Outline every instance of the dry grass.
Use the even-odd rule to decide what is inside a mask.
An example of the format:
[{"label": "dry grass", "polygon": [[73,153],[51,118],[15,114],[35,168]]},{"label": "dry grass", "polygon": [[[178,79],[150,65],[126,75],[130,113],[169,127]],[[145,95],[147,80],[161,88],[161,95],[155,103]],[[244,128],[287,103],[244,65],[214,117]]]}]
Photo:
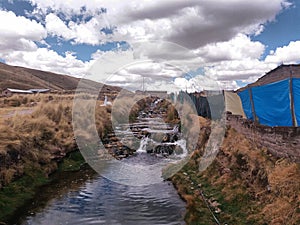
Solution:
[{"label": "dry grass", "polygon": [[216,160],[216,166],[218,169],[214,175],[204,173],[212,184],[217,186],[222,187],[222,193],[225,197],[225,200],[229,202],[235,200],[237,196],[243,196],[247,199],[244,204],[244,209],[247,215],[247,219],[253,219],[256,221],[263,221],[269,224],[298,224],[300,217],[299,208],[300,180],[300,175],[299,164],[283,160],[276,161],[271,157],[265,153],[263,149],[258,148],[250,142],[242,135],[238,134],[234,129],[229,129],[221,150]]},{"label": "dry grass", "polygon": [[[72,123],[72,112],[73,96],[69,95],[37,95],[28,101],[37,102],[37,106],[31,107],[32,112],[24,115],[15,113],[7,117],[2,117],[0,124],[0,187],[7,184],[13,180],[21,176],[24,172],[25,165],[33,165],[44,170],[47,174],[53,172],[54,168],[51,163],[53,159],[58,159],[67,153],[77,149],[75,141]],[[108,120],[109,114],[106,108],[102,107],[96,109],[96,124],[100,137],[111,125]],[[2,110],[2,113],[6,113],[10,110]],[[19,110],[24,110],[24,106]],[[23,98],[21,95],[19,100]]]},{"label": "dry grass", "polygon": [[[206,221],[199,224],[214,224],[202,213],[206,206],[199,199],[198,189],[200,185],[208,199],[213,198],[220,204],[221,212],[217,215],[221,223],[238,224],[300,224],[300,165],[283,159],[277,160],[266,153],[265,149],[261,149],[233,129],[228,129],[223,144],[214,162],[203,172],[197,172],[198,168],[198,164],[201,158],[201,144],[199,143],[198,147],[185,167],[171,179],[181,195],[189,204],[186,220],[188,224],[197,224],[197,221]],[[201,119],[200,121],[202,128],[210,125]],[[189,200],[192,195],[194,201]],[[202,131],[199,135],[203,135]],[[201,139],[205,139],[205,135]],[[190,187],[194,187],[193,191]]]}]

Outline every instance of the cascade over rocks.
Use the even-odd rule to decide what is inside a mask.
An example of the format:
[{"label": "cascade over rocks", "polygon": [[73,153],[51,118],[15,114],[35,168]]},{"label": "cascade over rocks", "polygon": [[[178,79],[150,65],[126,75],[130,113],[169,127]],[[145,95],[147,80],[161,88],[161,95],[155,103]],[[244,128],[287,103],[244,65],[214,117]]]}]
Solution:
[{"label": "cascade over rocks", "polygon": [[[131,135],[122,134],[123,139],[121,141],[119,136],[114,133],[110,133],[102,140],[106,149],[116,158],[121,159],[136,154],[137,151],[143,151],[152,154],[160,155],[167,157],[175,152],[176,154],[180,154],[184,151],[176,143],[180,138],[180,130],[178,126],[165,123],[164,118],[167,113],[168,107],[163,107],[162,103],[166,100],[161,100],[156,97],[150,97],[142,103],[143,107],[138,114],[136,119],[133,123],[127,124]],[[132,136],[133,133],[134,139]]]}]

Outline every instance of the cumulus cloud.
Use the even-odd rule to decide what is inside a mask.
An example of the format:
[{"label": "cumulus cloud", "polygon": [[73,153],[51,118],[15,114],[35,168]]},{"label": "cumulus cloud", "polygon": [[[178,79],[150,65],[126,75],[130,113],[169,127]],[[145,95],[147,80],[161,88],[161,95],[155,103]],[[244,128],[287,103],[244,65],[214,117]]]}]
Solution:
[{"label": "cumulus cloud", "polygon": [[167,83],[172,83],[174,78],[182,76],[183,72],[181,69],[176,66],[166,63],[166,61],[154,61],[144,57],[140,52],[136,55],[134,49],[130,49],[126,51],[110,51],[105,53],[98,51],[93,55],[94,59],[97,59],[93,64],[88,77],[90,79],[107,83],[112,85],[116,85],[132,89],[141,89],[142,82],[144,82],[156,89]]},{"label": "cumulus cloud", "polygon": [[271,64],[265,63],[256,59],[252,60],[246,59],[241,59],[239,60],[227,61],[223,61],[211,67],[206,67],[205,70],[205,74],[210,77],[214,77],[216,79],[221,82],[231,81],[236,80],[249,81],[250,78],[252,82],[258,78],[266,72],[276,67],[278,65],[274,64]]},{"label": "cumulus cloud", "polygon": [[108,21],[112,24],[117,26],[116,33],[116,37],[118,35],[136,40],[155,39],[174,42],[189,48],[198,48],[210,43],[222,41],[227,41],[234,37],[239,33],[253,34],[262,29],[261,25],[274,19],[276,14],[285,6],[285,1],[278,0],[270,1],[259,0],[249,1],[225,1],[221,2],[216,0],[210,1],[201,1],[196,0],[187,2],[177,1],[165,1],[162,3],[159,1],[132,1],[123,8],[115,7],[112,12],[107,14]]},{"label": "cumulus cloud", "polygon": [[47,15],[45,20],[46,24],[46,28],[47,30],[50,34],[60,36],[67,40],[69,40],[75,38],[75,36],[74,32],[70,29],[68,27],[58,16],[52,13],[51,13]]},{"label": "cumulus cloud", "polygon": [[[276,66],[274,63],[266,63],[260,60],[261,55],[265,52],[265,47],[261,42],[252,42],[248,35],[256,35],[263,31],[265,23],[274,19],[276,14],[289,5],[286,1],[277,0],[272,2],[260,0],[248,1],[229,1],[220,3],[215,1],[164,1],[163,3],[150,1],[131,1],[126,5],[116,6],[110,9],[108,5],[107,19],[115,28],[113,37],[117,40],[125,39],[132,44],[136,54],[142,55],[147,58],[160,61],[166,61],[171,64],[179,67],[186,71],[195,70],[200,67],[205,68],[205,75],[212,79],[218,80],[219,85],[235,88],[237,84],[235,80],[254,80]],[[190,85],[195,85],[196,80],[185,80]],[[141,39],[143,44],[139,46],[133,42]],[[155,45],[147,44],[152,40],[159,40]],[[167,45],[168,41],[181,47],[175,47],[171,44]],[[138,72],[143,73],[142,69]],[[162,44],[158,43],[160,40]]]},{"label": "cumulus cloud", "polygon": [[104,0],[79,0],[81,1],[75,0],[53,0],[49,1],[39,0],[26,0],[28,1],[33,5],[35,6],[37,12],[47,14],[49,10],[57,12],[62,12],[70,18],[75,14],[82,14],[82,11],[83,12],[88,15],[93,15],[97,14],[102,11],[103,5]]},{"label": "cumulus cloud", "polygon": [[[67,74],[80,77],[85,75],[87,70],[90,66],[90,63],[85,63],[79,60],[70,52],[66,52],[64,57],[60,55],[56,52],[52,50],[45,48],[39,48],[35,51],[28,52],[24,51],[15,51],[5,56],[6,63],[10,64],[38,69],[48,71],[64,74]],[[1,58],[1,52],[0,55]]]},{"label": "cumulus cloud", "polygon": [[243,59],[247,58],[252,59],[259,59],[265,50],[265,46],[261,43],[257,41],[251,41],[249,37],[243,34],[239,34],[231,40],[224,42],[220,42],[207,45],[195,51],[197,54],[202,57],[208,62],[218,62],[223,61]]},{"label": "cumulus cloud", "polygon": [[265,61],[268,63],[273,63],[278,64],[282,63],[289,64],[295,64],[300,62],[300,56],[299,52],[300,46],[300,41],[291,41],[287,46],[279,47],[274,51],[273,51],[266,57]]},{"label": "cumulus cloud", "polygon": [[56,15],[53,13],[51,13],[46,16],[45,21],[47,30],[50,35],[60,37],[67,41],[72,40],[74,44],[79,44],[83,43],[93,45],[97,45],[103,43],[109,39],[108,35],[105,35],[105,33],[101,32],[101,29],[104,28],[97,18],[92,18],[86,22],[82,21],[76,22],[70,20],[67,24],[63,21]]},{"label": "cumulus cloud", "polygon": [[[125,40],[129,42],[137,40],[156,40],[171,41],[186,47],[195,49],[210,43],[227,41],[234,37],[239,33],[252,34],[259,33],[263,28],[263,24],[274,19],[277,13],[288,5],[286,0],[276,0],[270,1],[264,0],[242,1],[221,1],[215,0],[205,1],[193,0],[187,1],[167,0],[163,1],[133,0],[126,2],[118,0],[108,1],[103,0],[81,1],[72,0],[68,1],[56,0],[49,1],[37,0],[29,0],[40,10],[46,14],[50,7],[54,12],[62,12],[71,17],[72,14],[81,14],[84,7],[85,13],[94,16],[98,15],[101,10],[101,17],[97,17],[88,24],[84,24],[86,28],[85,31],[90,32],[94,29],[100,28],[98,26],[114,28],[113,36],[114,40]],[[57,27],[50,26],[53,32],[64,37],[65,27],[60,33],[58,28],[64,26],[55,18],[57,22]],[[81,23],[78,28],[84,30]],[[75,36],[79,35],[83,32],[77,32]],[[79,42],[84,40],[82,38],[78,38]],[[65,38],[70,38],[68,34]],[[103,7],[106,11],[102,11]]]},{"label": "cumulus cloud", "polygon": [[[233,88],[237,86],[236,80],[247,81],[253,81],[280,63],[299,62],[296,50],[300,47],[298,42],[292,42],[287,46],[276,49],[264,61],[260,59],[266,48],[262,43],[250,40],[249,35],[257,35],[263,31],[266,23],[273,20],[280,11],[290,6],[287,0],[257,0],[247,1],[241,0],[227,1],[211,0],[207,1],[191,0],[187,1],[175,0],[154,1],[142,0],[121,1],[117,0],[86,0],[82,1],[72,0],[28,0],[35,8],[33,13],[40,22],[17,16],[12,12],[0,11],[0,19],[9,23],[0,23],[0,57],[8,63],[69,74],[80,75],[88,71],[87,67],[91,65],[90,74],[95,74],[94,79],[105,80],[109,78],[112,83],[127,85],[140,82],[140,77],[146,77],[151,84],[163,87],[172,81],[178,86],[192,90],[201,89],[204,85],[211,87],[215,84],[224,87]],[[73,53],[59,54],[51,49],[49,45],[45,48],[37,48],[36,41],[44,45],[46,36],[56,37],[74,44],[85,44],[97,46],[108,41],[126,41],[131,47],[125,51],[118,50],[105,53],[99,51],[94,53],[89,62],[79,61]],[[180,78],[190,71],[196,71],[203,67],[201,74],[194,74],[192,79]],[[157,76],[167,80],[157,81]],[[107,29],[112,32],[104,32],[103,29]]]},{"label": "cumulus cloud", "polygon": [[34,21],[21,16],[16,16],[16,14],[10,11],[9,12],[5,11],[0,11],[0,21],[2,21],[0,24],[0,34],[1,32],[0,41],[0,50],[3,52],[1,53],[15,51],[19,50],[32,51],[36,50],[37,48],[35,41],[41,41],[45,38],[47,34],[45,28],[41,24]]}]

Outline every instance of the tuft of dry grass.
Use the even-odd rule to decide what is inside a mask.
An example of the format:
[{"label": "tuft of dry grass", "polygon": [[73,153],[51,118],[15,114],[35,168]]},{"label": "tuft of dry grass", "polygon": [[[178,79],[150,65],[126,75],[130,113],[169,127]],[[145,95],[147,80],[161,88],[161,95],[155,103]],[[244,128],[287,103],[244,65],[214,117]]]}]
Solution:
[{"label": "tuft of dry grass", "polygon": [[[224,141],[216,158],[212,164],[203,172],[198,172],[198,163],[201,158],[201,143],[198,147],[185,167],[171,179],[182,196],[189,195],[193,196],[195,203],[191,209],[190,205],[187,209],[186,223],[196,223],[196,221],[203,221],[204,217],[201,213],[206,206],[196,199],[199,199],[197,192],[199,188],[204,192],[208,199],[212,198],[217,201],[220,205],[221,212],[217,215],[221,223],[240,224],[299,224],[300,220],[300,164],[283,159],[277,160],[267,154],[265,150],[258,147],[244,136],[238,133],[233,129],[228,129],[226,133]],[[202,126],[208,126],[210,125],[201,119]],[[194,185],[186,180],[187,176]],[[215,224],[208,220],[206,224]],[[194,187],[194,191],[189,189],[190,186]],[[186,173],[186,177],[181,174]],[[200,131],[200,135],[204,134]]]},{"label": "tuft of dry grass", "polygon": [[[17,99],[21,100],[27,98],[26,102],[37,102],[38,104],[32,108],[32,112],[25,114],[13,114],[7,117],[2,117],[0,124],[0,178],[0,188],[6,185],[12,181],[20,177],[24,172],[23,168],[27,165],[32,165],[43,170],[48,174],[57,168],[52,165],[52,160],[59,159],[64,156],[69,152],[77,149],[75,141],[72,123],[72,112],[73,96],[69,95],[58,95],[46,95],[26,96],[13,96],[12,99]],[[109,119],[110,112],[104,107],[97,107],[95,116],[96,126],[101,137],[111,126]],[[83,116],[83,127],[86,118]]]},{"label": "tuft of dry grass", "polygon": [[[20,96],[13,96],[9,98],[0,99],[0,113],[1,117],[0,122],[0,193],[0,221],[12,214],[18,207],[20,207],[33,196],[35,189],[48,181],[47,176],[58,169],[58,163],[63,159],[69,170],[71,165],[73,169],[79,169],[84,162],[84,160],[79,152],[68,154],[74,151],[78,150],[75,140],[73,125],[73,95],[62,95],[50,93],[52,94]],[[82,132],[89,137],[92,126],[85,126],[89,120],[93,120],[99,136],[102,137],[111,131],[111,125],[110,118],[111,108],[107,107],[98,107],[94,108],[88,107],[84,104],[80,104],[80,107],[76,109],[83,116],[79,118],[80,125],[84,128]],[[86,99],[92,99],[92,96],[85,94],[80,95]],[[87,109],[92,111],[94,116],[86,116]],[[96,105],[100,106],[100,101],[96,101]],[[69,156],[77,154],[78,156],[74,158]],[[12,107],[12,102],[17,107]]]}]

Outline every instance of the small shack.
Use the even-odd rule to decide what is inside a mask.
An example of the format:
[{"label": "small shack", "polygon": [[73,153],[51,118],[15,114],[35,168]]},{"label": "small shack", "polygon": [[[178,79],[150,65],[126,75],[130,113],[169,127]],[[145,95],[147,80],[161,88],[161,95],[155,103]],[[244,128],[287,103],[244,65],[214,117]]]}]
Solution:
[{"label": "small shack", "polygon": [[9,97],[13,95],[13,93],[8,89],[6,89],[2,91],[2,96],[5,97]]},{"label": "small shack", "polygon": [[13,95],[14,94],[33,94],[42,93],[46,93],[50,92],[50,89],[32,89],[24,90],[20,89],[6,88],[6,89],[2,91],[2,96],[9,97]]}]

